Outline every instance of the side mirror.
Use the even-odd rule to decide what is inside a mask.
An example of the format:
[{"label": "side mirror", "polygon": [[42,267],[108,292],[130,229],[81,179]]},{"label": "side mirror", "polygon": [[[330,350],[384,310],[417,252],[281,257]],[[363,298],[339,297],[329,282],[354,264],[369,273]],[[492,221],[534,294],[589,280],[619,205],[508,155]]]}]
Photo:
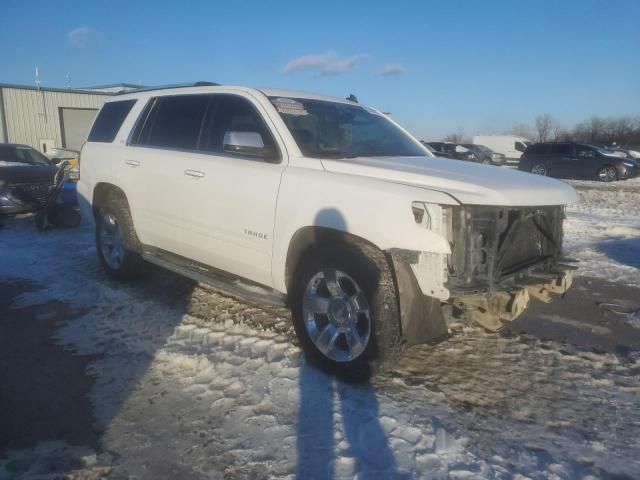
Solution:
[{"label": "side mirror", "polygon": [[277,159],[277,152],[275,148],[271,146],[265,146],[261,134],[256,132],[233,131],[229,131],[225,133],[223,141],[223,149],[225,152],[261,158],[269,160],[273,160]]}]

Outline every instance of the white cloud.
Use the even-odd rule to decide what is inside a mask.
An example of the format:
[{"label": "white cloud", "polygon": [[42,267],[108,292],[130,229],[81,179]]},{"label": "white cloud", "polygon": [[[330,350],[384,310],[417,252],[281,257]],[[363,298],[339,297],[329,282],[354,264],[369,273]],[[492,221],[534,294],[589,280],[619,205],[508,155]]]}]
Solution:
[{"label": "white cloud", "polygon": [[357,54],[349,57],[337,60],[327,64],[322,70],[321,73],[325,75],[335,75],[347,73],[353,70],[356,66],[356,65],[368,57],[364,54]]},{"label": "white cloud", "polygon": [[380,75],[389,76],[396,75],[400,75],[406,73],[407,69],[404,65],[395,63],[389,63],[384,65],[379,72]]},{"label": "white cloud", "polygon": [[288,62],[283,69],[283,73],[287,74],[304,70],[315,71],[323,75],[337,75],[347,73],[353,70],[355,66],[367,57],[367,55],[361,54],[353,55],[348,57],[340,58],[333,52],[329,51],[321,54],[311,54],[302,56],[294,59]]},{"label": "white cloud", "polygon": [[335,54],[329,51],[321,54],[310,54],[299,57],[292,60],[286,64],[283,70],[284,74],[303,70],[311,70],[320,68],[325,66],[335,59]]},{"label": "white cloud", "polygon": [[87,26],[78,26],[69,32],[68,35],[69,42],[73,48],[85,49],[89,48],[94,45],[95,37],[95,31],[91,28]]}]

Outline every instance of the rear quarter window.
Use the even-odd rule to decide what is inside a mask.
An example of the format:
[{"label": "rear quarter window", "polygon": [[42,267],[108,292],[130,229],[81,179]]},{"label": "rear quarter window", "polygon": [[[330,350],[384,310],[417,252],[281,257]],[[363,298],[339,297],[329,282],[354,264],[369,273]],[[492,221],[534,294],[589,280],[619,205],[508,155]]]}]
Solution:
[{"label": "rear quarter window", "polygon": [[98,142],[109,143],[113,141],[126,117],[137,100],[124,100],[105,103],[98,114],[88,137],[88,142]]},{"label": "rear quarter window", "polygon": [[535,155],[544,154],[548,152],[548,145],[544,144],[534,144],[529,147],[526,152],[528,154],[533,154]]},{"label": "rear quarter window", "polygon": [[573,151],[573,149],[572,145],[568,144],[552,144],[551,146],[550,153],[556,155],[572,155]]}]

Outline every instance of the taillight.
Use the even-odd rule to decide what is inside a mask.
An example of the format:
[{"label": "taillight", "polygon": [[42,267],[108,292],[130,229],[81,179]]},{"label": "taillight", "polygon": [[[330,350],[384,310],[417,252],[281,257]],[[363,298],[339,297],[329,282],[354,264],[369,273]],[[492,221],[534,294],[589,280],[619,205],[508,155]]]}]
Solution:
[{"label": "taillight", "polygon": [[79,156],[75,158],[70,161],[69,170],[69,180],[73,180],[76,181],[80,179],[80,165],[79,167],[80,161],[80,154],[77,155]]}]

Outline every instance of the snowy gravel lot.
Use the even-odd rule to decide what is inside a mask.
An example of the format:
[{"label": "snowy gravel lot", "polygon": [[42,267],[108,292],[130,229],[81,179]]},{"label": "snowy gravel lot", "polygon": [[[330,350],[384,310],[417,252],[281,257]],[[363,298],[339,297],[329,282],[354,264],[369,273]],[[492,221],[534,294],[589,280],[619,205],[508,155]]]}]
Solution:
[{"label": "snowy gravel lot", "polygon": [[[86,363],[92,428],[98,439],[84,444],[47,435],[19,448],[0,450],[0,478],[53,479],[67,474],[70,478],[359,478],[460,478],[640,478],[640,342],[632,335],[640,329],[640,290],[622,286],[640,287],[640,179],[619,183],[571,182],[580,192],[581,203],[568,209],[566,248],[569,255],[579,260],[585,288],[597,279],[611,281],[607,291],[618,292],[608,300],[609,321],[587,325],[592,338],[602,337],[602,348],[564,341],[549,331],[548,340],[532,334],[498,336],[470,326],[457,326],[449,342],[413,348],[396,370],[368,385],[354,386],[336,382],[306,365],[295,343],[287,311],[253,307],[162,271],[154,271],[144,284],[123,285],[107,280],[98,266],[91,229],[37,233],[30,222],[14,222],[0,230],[0,286],[13,294],[3,296],[0,321],[49,322],[53,332],[47,337],[66,355]],[[584,328],[581,310],[558,313],[552,303],[539,310],[574,329]],[[615,332],[627,332],[625,349],[604,347],[619,344]],[[58,396],[64,396],[67,389],[62,381]],[[12,362],[3,362],[0,369],[12,369]],[[52,311],[51,302],[66,306]]]}]

